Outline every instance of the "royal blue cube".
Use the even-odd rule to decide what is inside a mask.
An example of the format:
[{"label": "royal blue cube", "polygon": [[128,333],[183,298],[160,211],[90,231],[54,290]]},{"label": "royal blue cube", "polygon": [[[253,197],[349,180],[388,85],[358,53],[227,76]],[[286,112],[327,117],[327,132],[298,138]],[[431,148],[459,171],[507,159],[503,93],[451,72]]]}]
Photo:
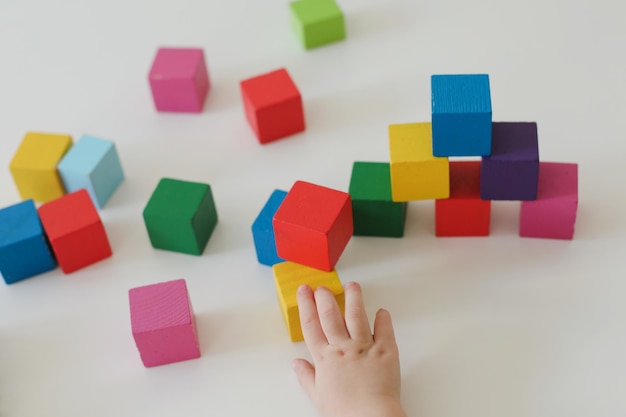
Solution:
[{"label": "royal blue cube", "polygon": [[270,266],[285,261],[278,256],[276,248],[275,235],[272,222],[274,215],[288,193],[281,190],[275,190],[271,195],[252,225],[252,232],[258,261],[262,264]]},{"label": "royal blue cube", "polygon": [[56,267],[56,262],[46,240],[42,226],[33,200],[27,200],[0,210],[0,271],[6,283],[10,284],[51,270]]},{"label": "royal blue cube", "polygon": [[86,189],[90,195],[95,205],[99,208],[103,207],[124,179],[124,175],[114,143],[110,141],[87,135],[83,135],[80,139],[66,154],[58,165],[58,170],[66,190],[69,193],[82,189]]},{"label": "royal blue cube", "polygon": [[482,158],[480,195],[483,200],[510,200],[521,201],[536,200],[538,191],[539,171],[539,159],[537,125],[533,122],[495,122],[492,126],[492,150],[491,155]]},{"label": "royal blue cube", "polygon": [[466,74],[464,75],[435,75],[431,76],[433,155],[441,157],[458,156],[485,156],[490,154],[491,146],[492,113],[489,80],[489,76],[485,74]]}]

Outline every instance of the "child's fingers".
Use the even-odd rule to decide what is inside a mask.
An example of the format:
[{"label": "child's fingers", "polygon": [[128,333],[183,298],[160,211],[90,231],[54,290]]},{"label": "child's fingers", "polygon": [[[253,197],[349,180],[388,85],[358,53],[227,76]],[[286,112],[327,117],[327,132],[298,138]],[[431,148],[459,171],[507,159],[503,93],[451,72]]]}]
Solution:
[{"label": "child's fingers", "polygon": [[302,387],[311,400],[311,401],[315,402],[314,396],[315,390],[315,370],[311,363],[304,359],[293,359],[292,366],[299,382]]},{"label": "child's fingers", "polygon": [[376,314],[374,322],[374,332],[373,336],[375,342],[380,343],[391,346],[396,346],[396,342],[394,330],[390,314],[387,310],[383,309],[379,309]]},{"label": "child's fingers", "polygon": [[355,282],[350,282],[345,285],[345,323],[351,338],[360,341],[371,342],[372,338],[371,330],[362,297],[361,288],[359,284]]},{"label": "child's fingers", "polygon": [[305,342],[310,353],[315,358],[317,353],[323,346],[328,344],[328,341],[321,326],[315,301],[313,291],[309,285],[301,285],[297,291],[297,298],[300,322]]},{"label": "child's fingers", "polygon": [[329,344],[334,344],[349,338],[344,319],[340,309],[332,292],[324,287],[318,287],[314,293],[317,310],[321,326],[327,339]]}]

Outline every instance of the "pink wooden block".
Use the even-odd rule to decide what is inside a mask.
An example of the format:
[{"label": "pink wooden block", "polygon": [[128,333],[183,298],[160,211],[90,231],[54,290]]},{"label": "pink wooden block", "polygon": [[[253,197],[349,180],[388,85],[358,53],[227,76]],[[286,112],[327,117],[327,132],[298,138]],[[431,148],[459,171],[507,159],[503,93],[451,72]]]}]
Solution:
[{"label": "pink wooden block", "polygon": [[200,357],[200,352],[194,316],[189,298],[185,279],[171,281],[130,289],[129,294],[132,332],[143,363],[145,367],[152,367]]},{"label": "pink wooden block", "polygon": [[534,201],[523,201],[521,206],[519,235],[525,237],[564,239],[573,239],[578,202],[578,165],[570,163],[557,163],[541,162],[539,169],[538,198]]},{"label": "pink wooden block", "polygon": [[210,87],[210,83],[204,56],[203,50],[196,48],[160,48],[157,52],[149,74],[149,80],[155,105],[158,111],[181,112],[188,112],[197,113],[201,112]]}]

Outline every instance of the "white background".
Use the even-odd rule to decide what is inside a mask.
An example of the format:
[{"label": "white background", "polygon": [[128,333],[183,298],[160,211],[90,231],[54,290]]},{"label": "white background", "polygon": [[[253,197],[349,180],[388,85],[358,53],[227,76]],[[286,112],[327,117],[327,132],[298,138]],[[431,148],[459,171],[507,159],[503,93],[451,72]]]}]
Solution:
[{"label": "white background", "polygon": [[[362,283],[369,314],[382,306],[393,312],[401,354],[404,404],[410,416],[433,417],[626,416],[626,275],[623,261],[626,238],[624,115],[626,111],[624,2],[603,0],[508,1],[486,0],[342,0],[349,37],[343,42],[310,51],[303,50],[290,31],[287,1],[275,0],[128,1],[2,0],[0,7],[0,168],[0,208],[20,201],[7,166],[26,131],[96,135],[116,142],[127,179],[101,213],[114,253],[112,258],[67,276],[58,270],[9,286],[0,283],[0,417],[197,416],[317,416],[291,371],[291,358],[308,355],[304,345],[290,343],[274,292],[271,269],[257,263],[249,227],[271,192],[304,180],[347,191],[353,161],[388,161],[387,124],[430,120],[430,75],[440,73],[490,73],[494,121],[538,121],[541,160],[579,163],[580,203],[574,241],[522,239],[517,236],[519,203],[494,202],[490,238],[434,238],[433,201],[410,203],[404,239],[353,237],[336,268],[342,280]],[[150,369],[143,368],[131,335],[127,294],[128,288],[185,277],[197,316],[202,359]],[[219,213],[219,223],[202,257],[153,250],[140,214],[159,178],[166,176],[211,184]],[[282,67],[287,68],[303,94],[307,132],[261,147],[244,119],[238,84],[242,79]],[[204,48],[213,86],[202,115],[161,114],[154,111],[147,80],[148,71],[158,46],[198,46]]]}]

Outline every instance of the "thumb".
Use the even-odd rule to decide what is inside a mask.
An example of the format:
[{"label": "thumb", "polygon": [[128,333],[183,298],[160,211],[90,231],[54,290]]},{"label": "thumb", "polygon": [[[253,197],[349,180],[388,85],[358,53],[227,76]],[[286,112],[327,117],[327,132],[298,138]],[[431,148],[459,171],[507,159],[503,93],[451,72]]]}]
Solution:
[{"label": "thumb", "polygon": [[301,386],[312,401],[314,400],[315,384],[315,370],[312,364],[308,361],[304,359],[293,359],[292,366],[299,382]]}]

